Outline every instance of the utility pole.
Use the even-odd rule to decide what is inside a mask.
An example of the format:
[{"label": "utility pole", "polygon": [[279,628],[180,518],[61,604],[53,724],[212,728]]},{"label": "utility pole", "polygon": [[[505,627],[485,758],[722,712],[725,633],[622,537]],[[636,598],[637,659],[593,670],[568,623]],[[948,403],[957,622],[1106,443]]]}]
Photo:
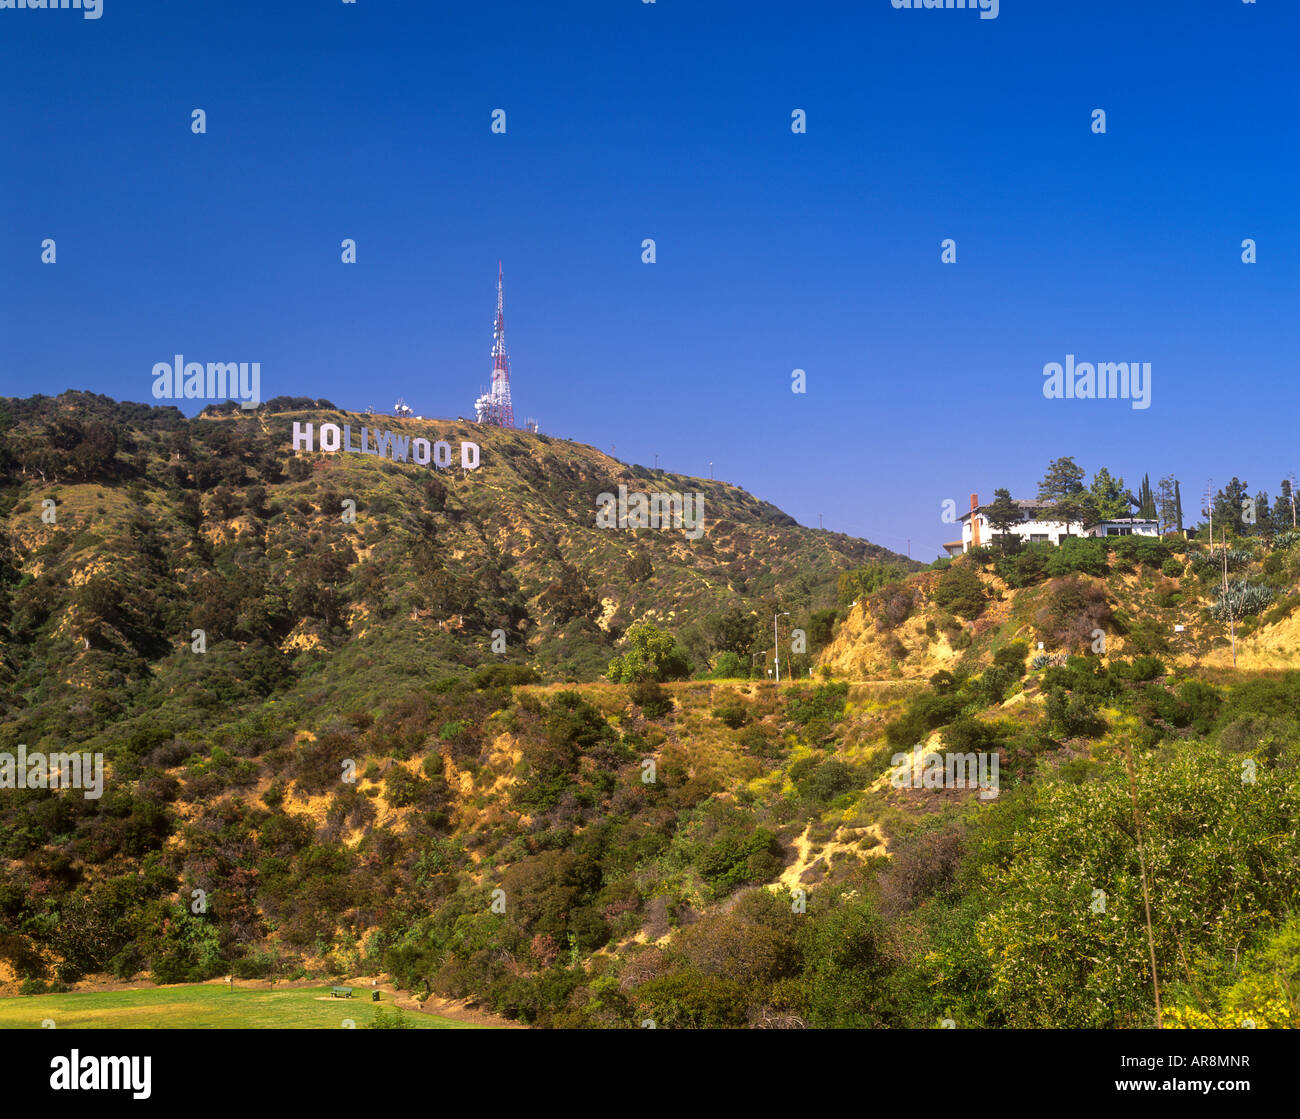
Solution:
[{"label": "utility pole", "polygon": [[1205,484],[1205,512],[1209,513],[1210,521],[1210,555],[1214,555],[1214,481],[1211,477]]},{"label": "utility pole", "polygon": [[779,672],[779,636],[777,626],[777,619],[781,616],[788,616],[789,612],[782,612],[779,614],[774,614],[774,644],[775,654],[774,658],[776,683],[779,686],[780,677]]},{"label": "utility pole", "polygon": [[1228,567],[1228,552],[1226,531],[1225,527],[1224,532],[1224,554],[1223,558],[1224,584],[1224,601],[1228,611],[1232,644],[1233,666],[1236,667],[1235,628],[1235,615],[1229,594],[1227,573]]},{"label": "utility pole", "polygon": [[819,530],[823,530],[823,514],[819,512]]}]

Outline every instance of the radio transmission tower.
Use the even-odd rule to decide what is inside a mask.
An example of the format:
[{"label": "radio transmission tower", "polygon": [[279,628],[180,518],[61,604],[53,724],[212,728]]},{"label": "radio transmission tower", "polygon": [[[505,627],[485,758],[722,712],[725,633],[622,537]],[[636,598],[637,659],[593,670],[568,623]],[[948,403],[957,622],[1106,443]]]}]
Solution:
[{"label": "radio transmission tower", "polygon": [[508,352],[506,348],[504,322],[502,268],[499,260],[497,307],[494,333],[492,382],[490,390],[478,398],[475,405],[477,422],[497,426],[511,428],[515,427],[511,395]]}]

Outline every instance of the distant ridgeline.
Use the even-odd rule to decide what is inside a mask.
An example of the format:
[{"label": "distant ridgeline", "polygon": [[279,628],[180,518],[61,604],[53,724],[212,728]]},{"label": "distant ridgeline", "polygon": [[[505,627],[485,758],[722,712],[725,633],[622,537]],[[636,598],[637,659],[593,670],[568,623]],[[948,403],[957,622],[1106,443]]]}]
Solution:
[{"label": "distant ridgeline", "polygon": [[[432,465],[440,470],[452,467],[452,448],[450,443],[405,435],[361,426],[360,445],[353,445],[351,424],[320,424],[318,446],[313,424],[293,421],[291,450],[320,451],[326,453],[344,452],[377,456],[399,462],[413,461],[416,465]],[[480,467],[480,448],[476,442],[460,441],[460,466],[467,471]],[[373,434],[373,446],[370,441]]]}]

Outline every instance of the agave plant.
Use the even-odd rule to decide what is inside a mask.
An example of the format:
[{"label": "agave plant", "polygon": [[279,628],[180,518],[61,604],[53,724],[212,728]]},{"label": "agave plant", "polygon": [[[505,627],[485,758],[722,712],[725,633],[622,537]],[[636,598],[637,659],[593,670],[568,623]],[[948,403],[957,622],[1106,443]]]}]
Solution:
[{"label": "agave plant", "polygon": [[1240,618],[1255,614],[1267,607],[1274,597],[1274,593],[1270,588],[1243,580],[1236,580],[1229,585],[1226,591],[1220,591],[1217,601],[1210,609],[1211,616],[1217,620],[1227,620],[1231,617]]},{"label": "agave plant", "polygon": [[[1192,555],[1192,561],[1198,571],[1208,567],[1220,571],[1224,562],[1224,550],[1220,550],[1210,553],[1197,552]],[[1251,562],[1255,557],[1252,551],[1245,549],[1229,549],[1227,553],[1227,565],[1229,570],[1237,570]]]},{"label": "agave plant", "polygon": [[1273,539],[1272,546],[1275,551],[1287,549],[1300,542],[1300,531],[1290,530],[1279,534]]}]

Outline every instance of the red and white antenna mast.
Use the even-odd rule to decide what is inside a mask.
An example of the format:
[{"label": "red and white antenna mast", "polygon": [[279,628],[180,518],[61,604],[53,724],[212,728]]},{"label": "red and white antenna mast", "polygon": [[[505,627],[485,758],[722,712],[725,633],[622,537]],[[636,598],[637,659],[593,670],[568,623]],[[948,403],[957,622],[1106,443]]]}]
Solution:
[{"label": "red and white antenna mast", "polygon": [[492,354],[493,366],[491,389],[487,395],[486,408],[482,410],[482,422],[513,429],[514,421],[510,384],[509,361],[505,340],[502,264],[499,260],[498,277],[497,306]]}]

